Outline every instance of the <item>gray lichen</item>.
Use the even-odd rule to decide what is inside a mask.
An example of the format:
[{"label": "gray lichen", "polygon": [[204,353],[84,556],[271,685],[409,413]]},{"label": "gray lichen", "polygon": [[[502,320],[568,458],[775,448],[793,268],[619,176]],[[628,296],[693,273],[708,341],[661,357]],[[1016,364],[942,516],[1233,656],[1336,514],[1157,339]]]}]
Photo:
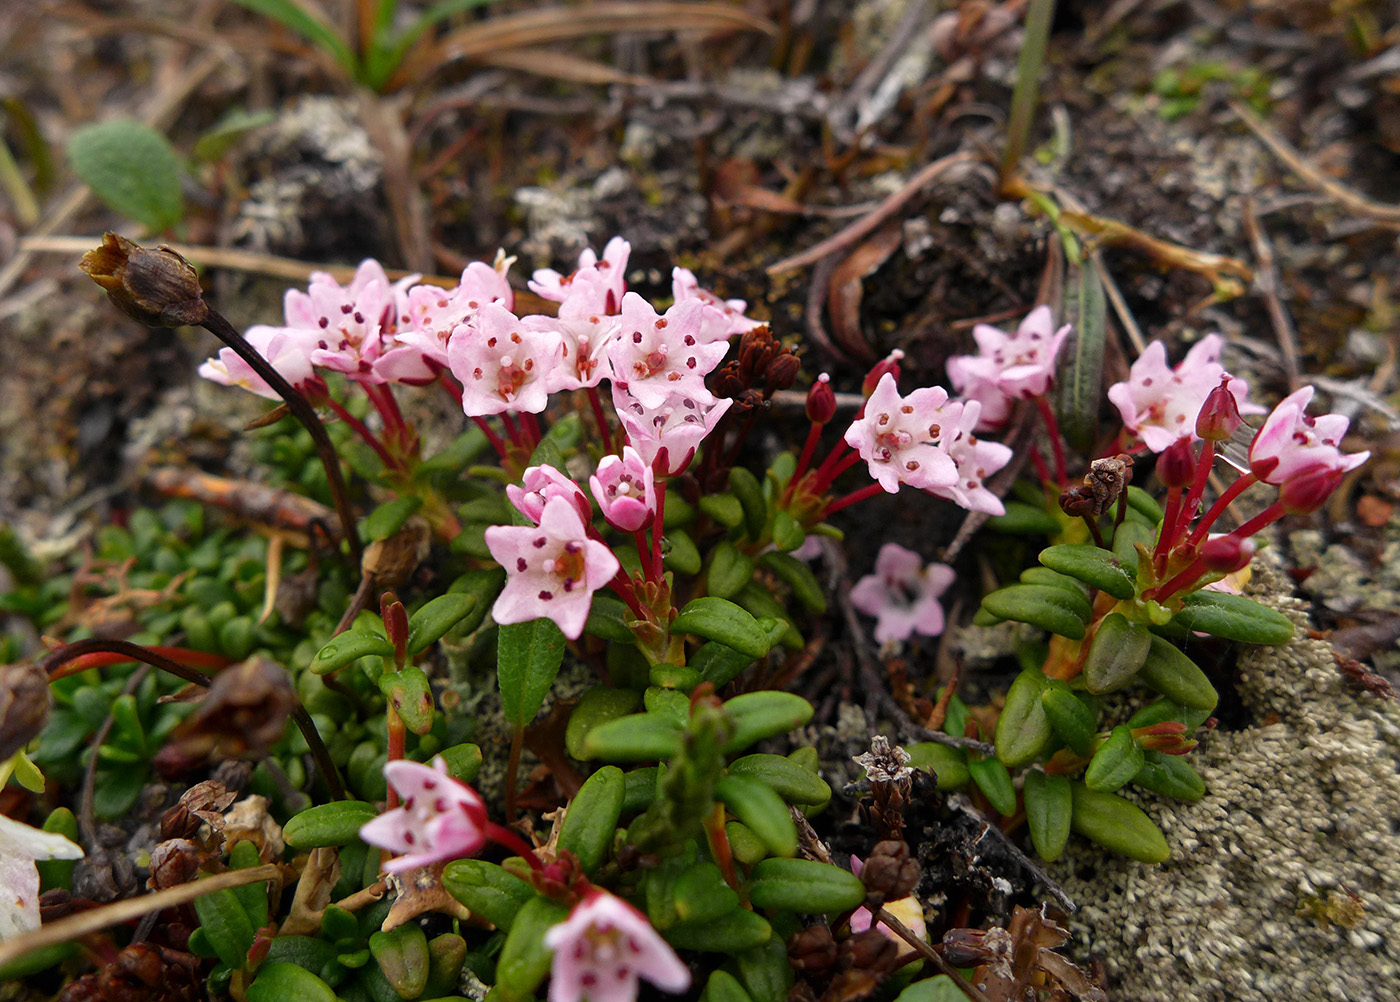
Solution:
[{"label": "gray lichen", "polygon": [[1192,805],[1149,799],[1142,804],[1166,832],[1174,857],[1161,867],[1143,866],[1078,843],[1054,871],[1081,908],[1073,922],[1076,941],[1104,960],[1119,997],[1147,1002],[1273,1002],[1280,999],[1400,1000],[1400,708],[1352,691],[1339,675],[1326,642],[1307,639],[1306,605],[1285,595],[1285,578],[1265,566],[1255,573],[1261,599],[1296,620],[1295,640],[1279,648],[1249,647],[1240,656],[1236,685],[1252,721],[1241,730],[1211,732],[1192,758],[1209,785],[1205,798]]}]

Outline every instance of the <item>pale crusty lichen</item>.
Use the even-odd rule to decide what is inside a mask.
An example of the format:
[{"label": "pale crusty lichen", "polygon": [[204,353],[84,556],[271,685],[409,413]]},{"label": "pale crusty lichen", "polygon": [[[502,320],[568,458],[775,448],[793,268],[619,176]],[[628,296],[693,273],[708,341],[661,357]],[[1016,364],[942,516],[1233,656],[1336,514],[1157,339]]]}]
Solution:
[{"label": "pale crusty lichen", "polygon": [[1118,997],[1145,1002],[1274,1002],[1281,999],[1391,1002],[1400,998],[1400,707],[1354,691],[1341,679],[1326,642],[1307,639],[1306,605],[1285,595],[1285,579],[1270,567],[1255,572],[1256,597],[1286,613],[1299,625],[1294,641],[1280,648],[1245,648],[1239,658],[1238,689],[1253,723],[1238,731],[1217,730],[1206,737],[1192,759],[1208,783],[1206,798],[1193,805],[1143,797],[1142,803],[1166,832],[1174,857],[1160,868],[1130,862],[1078,841],[1054,870],[1080,908],[1072,924],[1077,943],[1105,961]]}]

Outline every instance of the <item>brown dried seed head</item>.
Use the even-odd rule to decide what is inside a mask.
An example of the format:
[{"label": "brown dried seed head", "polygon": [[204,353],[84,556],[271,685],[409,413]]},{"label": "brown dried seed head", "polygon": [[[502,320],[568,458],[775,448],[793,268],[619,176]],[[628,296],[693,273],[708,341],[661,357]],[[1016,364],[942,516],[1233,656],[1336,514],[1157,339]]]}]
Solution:
[{"label": "brown dried seed head", "polygon": [[79,267],[104,289],[114,304],[130,317],[148,326],[162,328],[201,324],[208,314],[196,270],[178,253],[163,245],[152,251],[109,231],[100,246],[84,255]]},{"label": "brown dried seed head", "polygon": [[41,732],[48,720],[51,703],[47,672],[36,665],[0,665],[0,762],[6,761]]},{"label": "brown dried seed head", "polygon": [[907,844],[902,841],[889,840],[878,843],[865,861],[861,876],[870,897],[878,902],[895,901],[910,896],[919,882],[921,871],[918,861],[914,859]]},{"label": "brown dried seed head", "polygon": [[821,971],[828,969],[835,964],[838,954],[838,948],[830,930],[826,925],[812,925],[803,929],[791,937],[788,943],[788,956],[793,967],[799,970]]}]

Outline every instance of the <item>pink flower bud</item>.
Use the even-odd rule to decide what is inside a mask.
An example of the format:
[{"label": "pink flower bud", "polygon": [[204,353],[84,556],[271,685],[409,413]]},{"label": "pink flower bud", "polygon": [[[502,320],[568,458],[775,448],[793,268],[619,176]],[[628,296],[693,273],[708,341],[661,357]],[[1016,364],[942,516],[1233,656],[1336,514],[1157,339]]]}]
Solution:
[{"label": "pink flower bud", "polygon": [[891,374],[897,384],[901,372],[899,364],[905,353],[899,349],[895,349],[884,359],[879,362],[868,372],[863,381],[861,393],[868,398],[873,394],[885,374]]},{"label": "pink flower bud", "polygon": [[656,506],[654,471],[634,448],[625,446],[621,457],[614,455],[605,456],[599,463],[596,474],[590,478],[591,491],[609,525],[625,532],[636,532],[652,519]]},{"label": "pink flower bud", "polygon": [[1207,568],[1214,572],[1229,574],[1242,569],[1249,564],[1257,548],[1253,540],[1236,538],[1232,535],[1221,535],[1212,538],[1202,545],[1199,552],[1201,558]]},{"label": "pink flower bud", "polygon": [[1188,487],[1194,480],[1197,460],[1193,446],[1187,437],[1176,438],[1162,453],[1156,467],[1158,476],[1169,489],[1180,489]]},{"label": "pink flower bud", "polygon": [[1278,503],[1286,513],[1298,515],[1311,514],[1322,506],[1340,484],[1347,470],[1326,466],[1318,466],[1288,480],[1279,487]]},{"label": "pink flower bud", "polygon": [[826,373],[822,373],[817,378],[808,393],[806,404],[806,412],[809,419],[814,423],[822,425],[832,420],[836,411],[835,395],[830,385],[830,376]]},{"label": "pink flower bud", "polygon": [[1196,434],[1203,439],[1213,441],[1224,441],[1229,439],[1242,423],[1241,417],[1236,396],[1229,389],[1231,378],[1226,374],[1221,376],[1221,383],[1211,390],[1198,414],[1196,424]]}]

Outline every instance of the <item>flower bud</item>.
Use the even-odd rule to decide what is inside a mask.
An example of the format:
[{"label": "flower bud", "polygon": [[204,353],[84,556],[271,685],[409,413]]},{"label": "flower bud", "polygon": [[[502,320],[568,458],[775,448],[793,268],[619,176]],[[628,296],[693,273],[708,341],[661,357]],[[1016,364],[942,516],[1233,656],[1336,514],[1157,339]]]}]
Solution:
[{"label": "flower bud", "polygon": [[1196,423],[1196,433],[1200,438],[1211,441],[1223,441],[1229,439],[1242,423],[1235,395],[1228,389],[1231,378],[1228,374],[1223,374],[1219,385],[1212,390],[1199,411]]},{"label": "flower bud", "polygon": [[1311,514],[1322,506],[1340,484],[1347,471],[1327,466],[1320,466],[1296,476],[1283,483],[1279,489],[1278,503],[1286,513],[1297,515]]},{"label": "flower bud", "polygon": [[788,957],[791,964],[796,970],[809,970],[818,971],[827,970],[835,964],[837,957],[837,946],[828,926],[822,924],[810,925],[792,936],[788,942]]},{"label": "flower bud", "polygon": [[841,944],[841,952],[851,967],[857,970],[878,973],[884,973],[894,970],[901,950],[898,945],[877,929],[869,929],[855,934]]},{"label": "flower bud", "polygon": [[801,368],[801,360],[794,354],[786,350],[779,354],[768,364],[763,390],[766,395],[790,388],[796,380]]},{"label": "flower bud", "polygon": [[899,363],[905,353],[899,349],[895,349],[884,359],[876,364],[866,375],[862,384],[862,394],[867,398],[872,395],[884,375],[888,373],[892,375],[897,383],[900,376],[900,368]]},{"label": "flower bud", "polygon": [[1194,449],[1188,437],[1179,437],[1161,453],[1156,466],[1158,476],[1169,489],[1182,489],[1188,487],[1194,479],[1197,461]]},{"label": "flower bud", "polygon": [[1213,572],[1228,574],[1242,569],[1249,564],[1257,548],[1253,540],[1236,538],[1232,534],[1216,536],[1208,540],[1201,546],[1199,554],[1206,567]]},{"label": "flower bud", "polygon": [[208,314],[196,271],[183,257],[164,245],[152,251],[109,231],[104,236],[101,246],[85,254],[78,266],[106,291],[113,304],[135,320],[150,327],[163,328],[201,324]]},{"label": "flower bud", "polygon": [[47,673],[36,665],[0,665],[0,762],[4,762],[25,746],[42,731],[48,720],[51,700]]},{"label": "flower bud", "polygon": [[832,420],[836,412],[836,401],[834,392],[831,388],[829,374],[821,373],[814,382],[808,393],[806,404],[806,413],[809,420],[818,425],[823,425]]}]

